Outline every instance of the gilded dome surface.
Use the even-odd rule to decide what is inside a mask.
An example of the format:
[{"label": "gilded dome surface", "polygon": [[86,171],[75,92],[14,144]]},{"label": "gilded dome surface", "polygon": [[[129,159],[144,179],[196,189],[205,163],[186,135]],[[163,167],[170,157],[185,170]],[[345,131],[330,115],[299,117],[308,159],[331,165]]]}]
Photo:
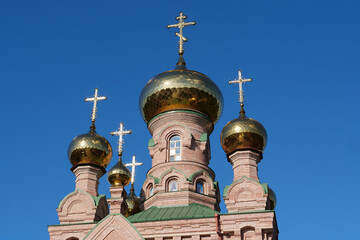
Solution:
[{"label": "gilded dome surface", "polygon": [[149,122],[152,118],[161,113],[172,110],[194,110],[205,114],[214,123],[218,120],[222,112],[223,106],[223,97],[221,92],[215,83],[208,77],[202,73],[186,69],[185,64],[182,59],[180,59],[175,70],[167,71],[156,76],[149,81],[142,90],[139,101],[139,105],[142,116],[146,122]]},{"label": "gilded dome surface", "polygon": [[267,133],[264,127],[257,121],[253,119],[244,116],[235,119],[227,123],[223,129],[220,136],[221,144],[223,149],[227,154],[231,153],[236,150],[249,149],[253,149],[262,152],[264,151],[267,141]]},{"label": "gilded dome surface", "polygon": [[269,187],[269,191],[268,193],[270,201],[270,209],[273,210],[275,209],[277,203],[277,199],[275,194],[273,190]]},{"label": "gilded dome surface", "polygon": [[74,138],[70,144],[68,150],[68,156],[72,165],[75,166],[81,164],[94,164],[106,168],[110,161],[112,156],[112,149],[110,143],[102,136],[97,134],[95,130],[90,130],[90,132],[85,134],[80,135]]},{"label": "gilded dome surface", "polygon": [[141,211],[140,207],[141,201],[141,199],[135,195],[134,189],[132,184],[129,195],[127,196],[126,201],[128,208],[125,214],[125,217],[127,217],[135,214]]},{"label": "gilded dome surface", "polygon": [[129,169],[123,164],[121,160],[119,160],[109,171],[107,175],[108,176],[108,180],[112,187],[113,186],[124,186],[128,185],[131,179],[131,173]]}]

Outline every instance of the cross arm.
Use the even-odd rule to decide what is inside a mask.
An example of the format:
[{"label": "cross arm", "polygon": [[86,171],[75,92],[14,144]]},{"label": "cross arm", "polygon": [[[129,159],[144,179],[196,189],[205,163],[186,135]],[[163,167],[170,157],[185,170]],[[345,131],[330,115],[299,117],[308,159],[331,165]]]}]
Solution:
[{"label": "cross arm", "polygon": [[184,23],[183,26],[196,25],[196,22],[186,22],[188,23]]},{"label": "cross arm", "polygon": [[129,163],[125,164],[125,166],[140,166],[144,164],[142,163]]},{"label": "cross arm", "polygon": [[230,79],[229,84],[234,83],[240,83],[240,80],[231,80]]},{"label": "cross arm", "polygon": [[179,27],[179,24],[173,24],[171,25],[167,25],[167,28]]},{"label": "cross arm", "polygon": [[251,82],[252,80],[252,78],[248,78],[250,79],[244,79],[243,82]]},{"label": "cross arm", "polygon": [[182,39],[184,42],[187,42],[188,39],[180,34],[176,32],[175,35]]}]

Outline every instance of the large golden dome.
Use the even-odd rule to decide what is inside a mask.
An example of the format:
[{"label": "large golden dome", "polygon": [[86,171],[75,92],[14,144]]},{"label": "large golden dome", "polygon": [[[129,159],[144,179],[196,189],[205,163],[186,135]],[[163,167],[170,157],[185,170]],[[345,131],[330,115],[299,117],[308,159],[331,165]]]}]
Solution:
[{"label": "large golden dome", "polygon": [[139,105],[142,116],[146,122],[148,122],[157,115],[164,112],[174,110],[191,110],[203,113],[214,123],[218,120],[222,112],[223,106],[223,97],[221,92],[215,83],[208,77],[202,73],[190,70],[187,70],[182,55],[177,64],[176,69],[161,73],[150,80],[143,89],[140,96]]},{"label": "large golden dome", "polygon": [[68,156],[71,162],[74,167],[80,164],[94,164],[106,168],[110,161],[112,156],[112,149],[110,144],[105,138],[100,135],[96,133],[95,129],[91,129],[88,133],[80,135],[74,138],[70,144],[68,150]]},{"label": "large golden dome", "polygon": [[265,129],[262,124],[255,120],[247,117],[244,115],[227,123],[223,129],[220,138],[222,147],[224,151],[228,154],[233,152],[236,150],[240,150],[251,149],[263,152],[265,148],[267,141],[267,133]]},{"label": "large golden dome", "polygon": [[108,174],[107,173],[109,183],[114,187],[115,186],[124,186],[128,185],[131,179],[131,173],[129,169],[122,163],[121,156],[120,159],[109,171]]}]

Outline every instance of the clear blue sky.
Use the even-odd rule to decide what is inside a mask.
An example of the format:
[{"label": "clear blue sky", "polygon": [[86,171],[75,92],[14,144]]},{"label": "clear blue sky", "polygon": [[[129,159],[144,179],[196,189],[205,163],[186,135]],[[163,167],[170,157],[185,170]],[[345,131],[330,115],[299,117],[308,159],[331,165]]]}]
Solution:
[{"label": "clear blue sky", "polygon": [[[224,125],[238,115],[237,88],[226,83],[236,77],[237,70],[241,69],[246,77],[251,77],[254,81],[245,85],[247,115],[258,120],[266,127],[269,139],[259,170],[260,180],[269,184],[277,194],[278,202],[276,212],[281,239],[355,239],[358,235],[360,194],[358,189],[360,116],[359,112],[360,18],[358,1],[283,1],[277,0],[259,1],[194,1],[4,1],[0,1],[0,76],[1,88],[0,137],[2,173],[0,179],[1,198],[0,203],[2,239],[48,239],[47,224],[58,224],[56,208],[60,200],[74,189],[74,179],[67,156],[68,145],[76,135],[87,132],[90,125],[91,104],[82,100],[92,95],[96,87],[109,99],[99,103],[97,130],[116,147],[116,138],[110,136],[110,132],[117,129],[120,121],[135,132],[126,138],[124,161],[130,163],[132,154],[145,164],[137,170],[136,191],[139,192],[151,163],[147,145],[150,136],[139,112],[138,99],[142,87],[156,74],[173,68],[177,60],[177,40],[173,31],[165,28],[167,24],[175,23],[174,17],[181,11],[198,24],[185,29],[189,41],[185,46],[185,58],[189,69],[200,71],[214,80],[223,93],[225,104],[224,112],[211,137],[212,157],[210,166],[216,171],[221,190],[232,181],[232,168],[220,146],[219,136]],[[100,192],[108,194],[109,184],[105,176],[101,179]],[[227,211],[222,201],[222,212]],[[114,157],[110,167],[116,162]]]}]

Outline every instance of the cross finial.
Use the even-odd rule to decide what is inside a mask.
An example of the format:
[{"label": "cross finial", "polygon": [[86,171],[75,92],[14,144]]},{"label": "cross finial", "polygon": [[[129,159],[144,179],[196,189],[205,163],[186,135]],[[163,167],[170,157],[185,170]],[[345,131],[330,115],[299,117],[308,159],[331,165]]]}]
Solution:
[{"label": "cross finial", "polygon": [[134,154],[132,158],[132,163],[128,163],[124,165],[128,167],[132,166],[131,167],[131,183],[133,186],[135,179],[135,168],[136,166],[140,166],[144,163],[136,162],[136,157]]},{"label": "cross finial", "polygon": [[111,133],[112,136],[116,135],[119,136],[118,145],[118,155],[121,156],[122,156],[123,149],[123,145],[124,141],[123,136],[128,135],[126,134],[131,134],[132,132],[132,130],[126,130],[124,129],[124,125],[121,121],[118,131],[112,132]]},{"label": "cross finial", "polygon": [[245,116],[244,105],[244,95],[242,87],[242,84],[247,82],[251,82],[252,80],[251,78],[247,78],[247,79],[242,77],[241,71],[239,69],[238,74],[238,78],[234,80],[228,82],[231,84],[233,83],[238,84],[239,84],[239,101],[241,108],[240,112],[240,116],[243,117]]},{"label": "cross finial", "polygon": [[93,102],[93,108],[91,116],[92,122],[93,123],[92,128],[94,124],[97,117],[96,118],[97,106],[97,102],[101,100],[106,100],[107,98],[106,96],[102,97],[98,96],[98,90],[96,87],[95,92],[95,93],[93,97],[89,98],[85,98],[85,101],[88,102]]},{"label": "cross finial", "polygon": [[167,28],[175,28],[173,27],[179,28],[179,33],[177,32],[174,34],[179,37],[179,55],[181,55],[182,57],[184,50],[184,42],[187,42],[188,39],[187,38],[183,36],[183,28],[187,26],[194,25],[197,23],[195,22],[184,22],[184,21],[187,17],[181,11],[179,15],[179,16],[176,17],[176,20],[178,20],[178,23],[176,24],[168,25]]}]

